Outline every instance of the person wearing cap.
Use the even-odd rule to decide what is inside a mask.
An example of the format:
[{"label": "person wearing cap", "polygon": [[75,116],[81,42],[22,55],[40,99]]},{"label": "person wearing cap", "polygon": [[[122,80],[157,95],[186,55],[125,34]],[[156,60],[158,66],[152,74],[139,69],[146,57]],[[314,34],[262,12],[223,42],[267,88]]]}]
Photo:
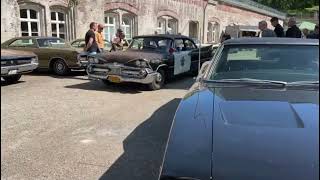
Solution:
[{"label": "person wearing cap", "polygon": [[115,37],[113,38],[112,43],[112,47],[110,51],[122,51],[124,46],[128,46],[128,42],[125,40],[125,36],[122,30],[123,29],[118,29]]},{"label": "person wearing cap", "polygon": [[96,32],[96,41],[98,45],[98,47],[101,53],[102,51],[103,53],[104,47],[104,43],[103,32],[104,26],[101,24],[98,25],[98,30]]}]

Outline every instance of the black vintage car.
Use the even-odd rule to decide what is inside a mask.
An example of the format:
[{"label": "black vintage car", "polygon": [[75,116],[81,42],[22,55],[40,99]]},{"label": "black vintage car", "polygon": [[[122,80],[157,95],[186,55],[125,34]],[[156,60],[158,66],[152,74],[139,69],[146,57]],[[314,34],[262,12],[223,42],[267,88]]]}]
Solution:
[{"label": "black vintage car", "polygon": [[[148,84],[151,89],[154,90],[160,89],[164,84],[166,80],[178,75],[190,72],[197,74],[199,61],[199,49],[192,39],[181,35],[147,35],[143,36],[137,36],[133,38],[128,49],[125,51],[114,52],[102,54],[89,58],[89,64],[87,70],[89,78],[94,79],[100,79],[107,83],[111,82],[115,83],[126,82],[133,82],[145,84]],[[212,46],[207,46],[202,48],[201,49],[201,64],[206,61],[210,60],[212,57]]]},{"label": "black vintage car", "polygon": [[212,62],[204,63],[196,82],[181,102],[176,112],[170,133],[161,171],[160,180],[296,180],[319,180],[319,40],[313,40],[278,38],[243,39],[227,40],[221,45]]}]

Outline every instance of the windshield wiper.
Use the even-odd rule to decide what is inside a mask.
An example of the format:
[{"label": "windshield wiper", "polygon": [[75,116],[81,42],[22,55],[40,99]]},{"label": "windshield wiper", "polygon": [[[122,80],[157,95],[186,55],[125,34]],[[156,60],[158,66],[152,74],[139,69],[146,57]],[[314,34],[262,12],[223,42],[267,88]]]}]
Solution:
[{"label": "windshield wiper", "polygon": [[291,82],[287,84],[287,86],[292,87],[319,87],[319,81],[297,81],[295,82]]},{"label": "windshield wiper", "polygon": [[264,80],[259,79],[245,78],[241,78],[239,79],[230,79],[212,80],[204,80],[205,82],[210,83],[227,84],[247,85],[270,85],[274,86],[285,87],[287,84],[287,82],[282,81]]}]

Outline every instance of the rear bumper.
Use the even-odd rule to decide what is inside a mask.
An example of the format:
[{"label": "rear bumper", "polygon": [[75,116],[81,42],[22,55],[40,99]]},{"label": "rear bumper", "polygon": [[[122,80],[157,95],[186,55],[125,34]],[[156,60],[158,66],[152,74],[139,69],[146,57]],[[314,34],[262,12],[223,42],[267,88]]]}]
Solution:
[{"label": "rear bumper", "polygon": [[38,67],[38,63],[33,63],[29,64],[20,65],[10,66],[1,66],[1,76],[3,76],[16,75],[14,74],[9,74],[10,71],[12,71],[16,70],[16,74],[21,74],[27,73],[32,71]]},{"label": "rear bumper", "polygon": [[[131,82],[143,84],[149,84],[153,82],[157,77],[158,73],[148,68],[134,68],[123,66],[117,66],[109,65],[111,66],[106,65],[98,67],[97,68],[94,64],[90,64],[87,69],[88,78],[94,80],[100,80],[98,79],[105,80],[109,80],[109,77],[114,77],[118,78],[120,83],[125,82]],[[139,74],[139,72],[144,72],[143,74]]]}]

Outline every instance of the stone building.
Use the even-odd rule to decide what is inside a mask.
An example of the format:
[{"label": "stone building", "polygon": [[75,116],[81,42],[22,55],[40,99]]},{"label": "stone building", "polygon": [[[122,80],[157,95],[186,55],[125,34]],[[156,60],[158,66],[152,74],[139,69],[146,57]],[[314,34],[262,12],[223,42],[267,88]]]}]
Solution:
[{"label": "stone building", "polygon": [[135,35],[159,33],[179,33],[200,39],[204,42],[216,42],[226,26],[234,24],[239,25],[257,25],[260,20],[268,20],[273,16],[275,16],[282,20],[285,19],[285,14],[265,6],[253,2],[249,0],[1,0],[1,42],[13,37],[24,36],[54,36],[63,38],[70,41],[79,38],[83,38],[89,27],[90,22],[94,21],[105,25],[104,33],[106,39],[110,40],[117,28],[122,28],[128,39]]}]

